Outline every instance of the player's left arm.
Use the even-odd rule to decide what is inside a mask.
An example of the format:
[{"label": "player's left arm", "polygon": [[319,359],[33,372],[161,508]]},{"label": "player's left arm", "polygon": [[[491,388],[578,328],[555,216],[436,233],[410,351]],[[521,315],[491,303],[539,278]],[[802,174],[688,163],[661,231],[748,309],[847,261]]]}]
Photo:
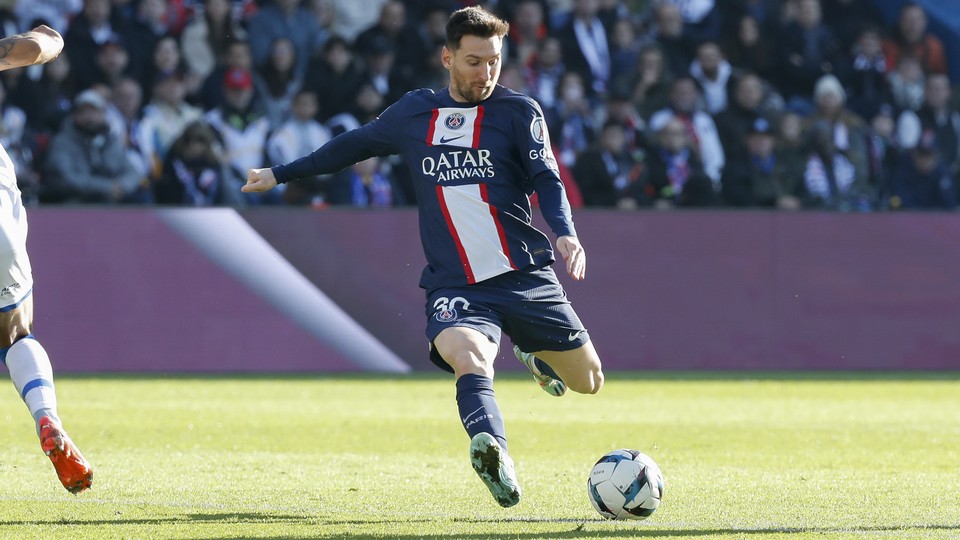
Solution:
[{"label": "player's left arm", "polygon": [[41,25],[25,33],[6,37],[0,40],[0,71],[37,64],[46,63],[56,58],[62,50],[64,44],[62,36],[55,30],[45,25]]},{"label": "player's left arm", "polygon": [[532,180],[534,189],[538,195],[541,213],[548,225],[557,237],[556,246],[565,263],[567,272],[575,281],[585,278],[586,257],[575,231],[571,210],[553,153],[545,120],[542,111],[536,101],[527,97],[523,122],[517,128],[524,169]]}]

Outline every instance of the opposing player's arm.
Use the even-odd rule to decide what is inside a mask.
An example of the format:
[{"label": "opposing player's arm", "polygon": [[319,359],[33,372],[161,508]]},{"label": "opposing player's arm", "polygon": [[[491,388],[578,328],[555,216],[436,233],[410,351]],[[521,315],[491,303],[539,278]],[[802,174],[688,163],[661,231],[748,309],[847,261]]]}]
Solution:
[{"label": "opposing player's arm", "polygon": [[0,71],[37,64],[46,63],[56,58],[62,50],[64,44],[62,36],[55,30],[45,25],[41,25],[25,33],[6,37],[0,40]]}]

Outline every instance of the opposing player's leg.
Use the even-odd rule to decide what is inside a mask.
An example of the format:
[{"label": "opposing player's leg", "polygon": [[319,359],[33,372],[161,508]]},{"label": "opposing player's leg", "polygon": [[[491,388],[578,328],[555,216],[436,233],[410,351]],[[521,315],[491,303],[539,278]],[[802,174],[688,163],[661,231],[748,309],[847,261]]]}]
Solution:
[{"label": "opposing player's leg", "polygon": [[521,491],[516,476],[513,461],[507,453],[507,443],[503,417],[496,401],[493,386],[493,362],[500,346],[489,337],[474,328],[462,326],[448,326],[435,337],[432,344],[435,354],[445,362],[456,377],[457,392],[456,397],[462,423],[471,439],[470,450],[471,465],[499,504],[504,507],[514,506],[520,501]]},{"label": "opposing player's leg", "polygon": [[57,411],[57,401],[53,380],[53,371],[48,355],[40,343],[29,333],[32,321],[33,305],[32,295],[28,294],[24,299],[0,312],[0,359],[8,369],[12,382],[34,419],[42,449],[52,462],[61,482],[68,491],[76,494],[91,486],[93,473],[89,464],[63,429]]}]

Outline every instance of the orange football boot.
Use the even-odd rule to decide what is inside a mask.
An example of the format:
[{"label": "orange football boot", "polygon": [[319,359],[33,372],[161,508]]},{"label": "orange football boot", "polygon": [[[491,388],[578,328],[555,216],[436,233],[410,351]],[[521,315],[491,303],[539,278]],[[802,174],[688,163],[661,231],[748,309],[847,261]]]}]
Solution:
[{"label": "orange football boot", "polygon": [[45,416],[40,419],[40,437],[41,447],[52,463],[62,484],[70,493],[77,494],[91,487],[93,475],[93,470],[65,431],[50,418]]}]

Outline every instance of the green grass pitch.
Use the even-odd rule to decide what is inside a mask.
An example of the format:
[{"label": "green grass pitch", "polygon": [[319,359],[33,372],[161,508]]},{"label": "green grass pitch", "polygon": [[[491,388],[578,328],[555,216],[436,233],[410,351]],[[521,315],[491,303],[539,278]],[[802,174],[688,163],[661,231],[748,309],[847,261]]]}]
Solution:
[{"label": "green grass pitch", "polygon": [[[545,394],[528,377],[498,375],[496,389],[525,497],[516,508],[499,509],[468,465],[466,436],[457,418],[452,379],[444,376],[224,378],[60,377],[57,387],[66,427],[96,469],[93,489],[75,497],[63,490],[39,447],[26,410],[11,386],[0,397],[5,432],[0,460],[0,538],[54,539],[165,538],[451,538],[458,539],[613,538],[778,539],[960,538],[960,378],[956,375],[652,375],[608,373],[606,387],[596,396],[569,395],[557,400]],[[663,469],[667,490],[660,510],[644,522],[605,522],[591,509],[584,487],[590,467],[603,453],[623,446],[649,453]]]}]

